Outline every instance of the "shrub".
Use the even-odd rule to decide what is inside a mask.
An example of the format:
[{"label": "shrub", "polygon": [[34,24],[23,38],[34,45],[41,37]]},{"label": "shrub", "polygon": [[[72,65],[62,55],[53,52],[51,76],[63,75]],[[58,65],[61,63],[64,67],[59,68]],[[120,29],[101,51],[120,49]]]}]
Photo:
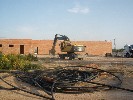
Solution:
[{"label": "shrub", "polygon": [[32,55],[31,54],[27,55],[21,55],[9,54],[7,55],[0,53],[0,69],[13,70],[27,70],[34,69],[38,69],[42,66],[35,64],[31,64],[31,61],[35,60],[34,61],[38,59],[36,58]]},{"label": "shrub", "polygon": [[26,56],[27,60],[32,61],[38,61],[38,58],[32,55],[33,54],[29,54]]}]

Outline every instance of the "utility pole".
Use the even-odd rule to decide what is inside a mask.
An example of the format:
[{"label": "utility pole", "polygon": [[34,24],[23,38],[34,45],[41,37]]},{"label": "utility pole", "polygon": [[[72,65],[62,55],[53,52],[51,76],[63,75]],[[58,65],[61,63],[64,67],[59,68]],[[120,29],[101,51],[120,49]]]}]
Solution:
[{"label": "utility pole", "polygon": [[116,50],[116,42],[115,44],[116,39],[114,39],[114,50]]}]

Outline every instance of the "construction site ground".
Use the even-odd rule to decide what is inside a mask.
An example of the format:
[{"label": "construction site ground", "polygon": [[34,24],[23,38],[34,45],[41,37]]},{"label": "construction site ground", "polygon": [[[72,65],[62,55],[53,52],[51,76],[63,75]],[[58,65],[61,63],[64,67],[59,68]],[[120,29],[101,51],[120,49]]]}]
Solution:
[{"label": "construction site ground", "polygon": [[[123,75],[121,87],[133,90],[133,58],[126,58],[108,57],[102,57],[98,56],[92,57],[85,57],[85,59],[83,60],[77,60],[79,59],[71,60],[61,60],[57,58],[59,57],[51,57],[43,55],[40,55],[39,57],[38,55],[39,61],[32,63],[38,63],[42,65],[44,69],[46,68],[53,69],[57,67],[62,67],[76,65],[82,65],[94,67],[105,70],[110,71],[120,72],[124,74]],[[133,100],[133,92],[126,91],[117,89],[113,89],[109,90],[105,90],[95,91],[91,93],[90,92],[88,93],[75,94],[55,93],[54,96],[56,100]],[[18,87],[25,89],[25,88],[34,93],[41,94],[47,97],[45,98],[44,98],[27,93],[19,90],[8,90],[0,89],[0,100],[40,100],[50,100],[48,99],[52,97],[48,95],[43,91],[40,88],[32,86],[29,84],[18,80],[14,77],[12,76],[8,76],[10,77],[6,77],[5,80]],[[0,86],[6,87],[7,88],[11,88],[1,80],[0,81]],[[0,73],[0,76],[7,76],[10,74],[6,73]]]}]

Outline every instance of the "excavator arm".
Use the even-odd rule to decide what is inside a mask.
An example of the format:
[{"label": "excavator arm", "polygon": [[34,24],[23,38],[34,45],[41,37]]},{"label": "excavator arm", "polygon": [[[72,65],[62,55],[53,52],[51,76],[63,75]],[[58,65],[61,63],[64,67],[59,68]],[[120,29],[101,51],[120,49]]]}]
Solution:
[{"label": "excavator arm", "polygon": [[59,40],[70,41],[70,40],[67,36],[58,34],[56,34],[54,40],[52,47],[52,48],[49,52],[50,54],[55,55],[56,49],[55,51],[55,47],[58,39]]}]

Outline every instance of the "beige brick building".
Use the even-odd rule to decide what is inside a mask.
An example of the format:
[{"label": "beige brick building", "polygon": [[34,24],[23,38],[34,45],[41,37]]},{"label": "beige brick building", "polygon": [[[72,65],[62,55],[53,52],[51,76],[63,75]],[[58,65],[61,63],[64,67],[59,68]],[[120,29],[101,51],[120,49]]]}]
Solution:
[{"label": "beige brick building", "polygon": [[[24,39],[0,39],[0,51],[5,54],[13,53],[14,54],[30,54],[28,53],[35,54],[33,53],[38,52],[36,53],[40,55],[43,54],[49,54],[49,50],[51,49],[53,42],[53,40],[40,40]],[[93,55],[105,55],[107,53],[112,53],[112,42],[102,41],[72,41],[72,43],[77,44],[82,44],[86,46],[86,49],[84,53],[87,53]],[[59,46],[60,42],[59,40],[56,46],[56,53],[61,53]]]}]

